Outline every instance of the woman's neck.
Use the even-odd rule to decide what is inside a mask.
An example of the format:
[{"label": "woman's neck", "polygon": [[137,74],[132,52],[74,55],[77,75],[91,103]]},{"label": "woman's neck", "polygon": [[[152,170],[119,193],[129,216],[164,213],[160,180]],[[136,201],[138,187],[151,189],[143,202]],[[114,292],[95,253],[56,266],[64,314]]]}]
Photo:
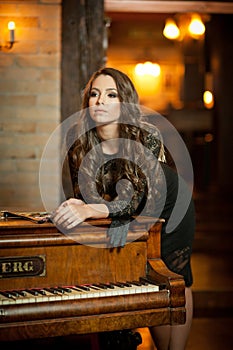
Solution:
[{"label": "woman's neck", "polygon": [[118,138],[119,136],[119,126],[117,123],[114,123],[110,124],[100,125],[96,126],[97,133],[98,135],[103,141]]},{"label": "woman's neck", "polygon": [[102,147],[103,153],[108,154],[114,154],[118,152],[119,148],[119,126],[116,122],[116,124],[111,124],[98,126],[96,127],[98,135],[103,142],[101,143]]}]

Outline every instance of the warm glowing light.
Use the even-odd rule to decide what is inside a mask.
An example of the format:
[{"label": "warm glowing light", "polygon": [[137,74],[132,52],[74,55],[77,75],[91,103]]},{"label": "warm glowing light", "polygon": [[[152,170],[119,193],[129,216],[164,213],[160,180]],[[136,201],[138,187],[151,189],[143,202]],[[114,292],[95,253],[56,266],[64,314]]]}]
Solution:
[{"label": "warm glowing light", "polygon": [[155,63],[153,63],[148,61],[144,63],[140,63],[135,66],[135,71],[136,75],[141,76],[146,75],[150,75],[156,77],[157,77],[160,75],[161,69],[159,64]]},{"label": "warm glowing light", "polygon": [[211,92],[209,91],[205,91],[204,94],[204,99],[205,103],[211,103],[213,100],[213,96]]},{"label": "warm glowing light", "polygon": [[163,35],[167,38],[172,40],[177,39],[180,35],[180,31],[174,20],[170,18],[169,17],[166,21],[165,26],[163,31]]},{"label": "warm glowing light", "polygon": [[8,29],[10,30],[14,30],[15,28],[15,22],[11,21],[9,22],[8,23]]},{"label": "warm glowing light", "polygon": [[205,142],[212,142],[214,138],[213,134],[209,133],[205,134],[204,138]]},{"label": "warm glowing light", "polygon": [[142,76],[144,73],[143,69],[143,65],[144,64],[140,63],[136,65],[135,68],[135,72],[138,76]]},{"label": "warm glowing light", "polygon": [[13,44],[15,40],[15,23],[13,21],[9,21],[11,22],[8,22],[8,26],[10,38],[9,39],[11,40],[9,40],[11,44]]},{"label": "warm glowing light", "polygon": [[207,91],[204,92],[203,96],[203,100],[205,107],[209,109],[213,107],[214,103],[214,100],[212,92],[207,90]]},{"label": "warm glowing light", "polygon": [[205,31],[205,27],[202,21],[200,16],[198,15],[193,15],[190,23],[188,29],[191,36],[199,36],[203,35]]}]

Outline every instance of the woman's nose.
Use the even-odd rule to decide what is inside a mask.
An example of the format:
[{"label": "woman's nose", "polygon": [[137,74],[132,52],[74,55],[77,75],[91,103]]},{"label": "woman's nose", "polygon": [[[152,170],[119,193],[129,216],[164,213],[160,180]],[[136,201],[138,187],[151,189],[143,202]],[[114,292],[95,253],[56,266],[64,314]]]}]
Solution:
[{"label": "woman's nose", "polygon": [[105,95],[104,94],[100,94],[100,95],[97,102],[99,103],[97,104],[104,104],[105,100]]}]

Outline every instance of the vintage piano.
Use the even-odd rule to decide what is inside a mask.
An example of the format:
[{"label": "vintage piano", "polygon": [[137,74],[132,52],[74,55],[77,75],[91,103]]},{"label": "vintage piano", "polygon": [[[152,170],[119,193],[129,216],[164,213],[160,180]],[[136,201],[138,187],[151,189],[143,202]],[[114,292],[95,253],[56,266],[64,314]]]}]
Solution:
[{"label": "vintage piano", "polygon": [[163,220],[146,217],[139,217],[131,222],[127,240],[129,241],[124,248],[108,248],[108,238],[106,234],[111,219],[90,220],[78,226],[75,234],[71,235],[62,234],[52,223],[39,224],[21,219],[0,219],[0,341],[4,342],[28,339],[67,336],[77,334],[90,334],[140,328],[151,326],[169,324],[183,324],[185,320],[185,287],[183,277],[174,273],[167,269],[160,257],[160,236]]}]

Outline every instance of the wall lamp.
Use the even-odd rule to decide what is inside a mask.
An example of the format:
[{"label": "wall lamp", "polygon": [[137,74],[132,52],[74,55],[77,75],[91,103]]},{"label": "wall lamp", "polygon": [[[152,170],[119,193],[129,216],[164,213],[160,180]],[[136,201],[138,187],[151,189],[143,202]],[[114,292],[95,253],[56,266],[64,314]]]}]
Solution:
[{"label": "wall lamp", "polygon": [[15,42],[15,23],[13,21],[9,21],[11,22],[8,22],[9,37],[9,41],[4,45],[1,45],[0,43],[0,50],[10,50],[13,46]]},{"label": "wall lamp", "polygon": [[141,76],[148,75],[155,77],[157,77],[160,75],[161,69],[159,64],[150,62],[151,61],[147,61],[143,63],[138,63],[135,67],[135,72],[137,76]]},{"label": "wall lamp", "polygon": [[163,30],[163,35],[167,38],[171,40],[174,40],[179,38],[180,34],[180,30],[176,23],[172,18],[168,18],[167,20],[166,18],[165,26]]},{"label": "wall lamp", "polygon": [[180,28],[179,28],[174,19],[170,18],[167,19],[163,30],[163,35],[167,38],[171,40],[182,40],[187,32],[189,36],[190,36],[195,39],[198,39],[202,37],[205,32],[205,26],[200,15],[196,14],[192,14],[189,19],[187,15],[181,16],[180,15],[179,21],[180,19]]}]

